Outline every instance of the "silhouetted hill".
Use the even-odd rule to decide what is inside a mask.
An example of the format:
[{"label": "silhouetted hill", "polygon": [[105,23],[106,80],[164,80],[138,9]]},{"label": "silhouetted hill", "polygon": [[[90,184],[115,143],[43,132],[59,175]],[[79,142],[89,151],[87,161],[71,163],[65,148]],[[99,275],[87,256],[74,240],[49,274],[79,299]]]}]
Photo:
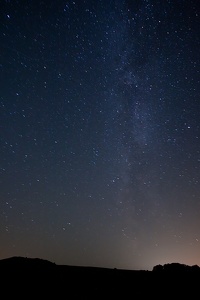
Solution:
[{"label": "silhouetted hill", "polygon": [[33,258],[21,257],[15,256],[17,257],[12,257],[0,260],[0,268],[5,267],[10,268],[50,268],[55,267],[55,264],[47,260],[42,259],[38,258]]},{"label": "silhouetted hill", "polygon": [[194,266],[190,267],[185,265],[175,263],[155,266],[152,271],[140,270],[129,270],[88,267],[59,265],[46,260],[35,258],[11,257],[11,258],[0,260],[1,285],[2,291],[7,293],[7,297],[12,296],[19,296],[26,299],[31,296],[40,297],[67,297],[71,299],[91,299],[111,297],[113,299],[116,297],[121,297],[124,299],[138,299],[138,297],[154,297],[154,299],[160,299],[164,295],[172,298],[176,296],[180,297],[188,295],[191,298],[200,292],[198,287],[200,276],[199,266]]},{"label": "silhouetted hill", "polygon": [[184,264],[178,263],[169,263],[167,264],[161,265],[157,265],[153,267],[153,271],[156,272],[162,272],[178,273],[186,273],[190,272],[190,274],[196,273],[194,274],[200,274],[200,267],[197,265],[189,266]]}]

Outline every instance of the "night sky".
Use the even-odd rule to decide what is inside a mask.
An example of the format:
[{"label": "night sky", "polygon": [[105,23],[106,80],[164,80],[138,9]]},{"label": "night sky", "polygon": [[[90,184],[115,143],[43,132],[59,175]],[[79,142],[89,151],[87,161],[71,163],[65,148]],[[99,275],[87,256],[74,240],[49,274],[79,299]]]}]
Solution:
[{"label": "night sky", "polygon": [[200,265],[200,64],[200,3],[196,0],[161,1],[157,0],[76,0],[10,1],[2,0],[0,14],[0,194],[0,259],[15,256],[35,257],[49,260],[58,264],[130,269],[152,269],[154,265],[176,262],[192,265]]}]

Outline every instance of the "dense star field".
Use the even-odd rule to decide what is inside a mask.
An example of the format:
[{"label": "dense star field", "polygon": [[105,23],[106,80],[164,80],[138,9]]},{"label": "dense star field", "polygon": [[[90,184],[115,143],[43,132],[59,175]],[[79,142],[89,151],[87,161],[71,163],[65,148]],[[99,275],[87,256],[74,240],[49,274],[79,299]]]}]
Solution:
[{"label": "dense star field", "polygon": [[130,269],[152,269],[154,265],[175,262],[200,265],[200,78],[199,70],[200,24],[200,3],[194,0],[163,1],[155,0],[100,0],[16,1],[2,0],[0,14],[0,61],[1,78],[0,101],[0,242],[0,259],[13,256],[39,257],[60,264]]}]

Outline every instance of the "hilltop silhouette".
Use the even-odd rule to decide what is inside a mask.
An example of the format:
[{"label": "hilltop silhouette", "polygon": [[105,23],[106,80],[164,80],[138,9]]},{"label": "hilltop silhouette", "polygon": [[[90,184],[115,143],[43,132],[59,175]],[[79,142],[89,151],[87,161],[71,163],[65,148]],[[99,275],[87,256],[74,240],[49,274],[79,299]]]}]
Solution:
[{"label": "hilltop silhouette", "polygon": [[47,268],[55,266],[55,263],[50,262],[50,261],[38,258],[31,258],[16,256],[8,258],[7,258],[0,260],[0,268],[4,267],[11,268]]},{"label": "hilltop silhouette", "polygon": [[36,258],[16,257],[13,257],[0,260],[0,265],[2,293],[4,288],[8,296],[16,296],[18,295],[22,297],[37,296],[47,297],[52,296],[68,296],[75,300],[77,296],[80,299],[94,299],[97,297],[119,297],[120,295],[124,298],[133,298],[141,296],[153,296],[157,299],[164,295],[172,297],[175,296],[195,296],[199,291],[198,287],[200,276],[200,267],[196,265],[192,266],[176,263],[161,265],[156,265],[151,271],[141,270],[135,270],[111,269],[95,267],[89,267],[62,265],[58,265],[47,260]]},{"label": "hilltop silhouette", "polygon": [[170,263],[162,265],[157,265],[153,267],[153,271],[156,272],[169,273],[167,272],[174,273],[178,273],[176,272],[182,273],[186,273],[190,272],[190,274],[196,274],[200,275],[200,267],[197,265],[189,266],[185,264],[177,263]]}]

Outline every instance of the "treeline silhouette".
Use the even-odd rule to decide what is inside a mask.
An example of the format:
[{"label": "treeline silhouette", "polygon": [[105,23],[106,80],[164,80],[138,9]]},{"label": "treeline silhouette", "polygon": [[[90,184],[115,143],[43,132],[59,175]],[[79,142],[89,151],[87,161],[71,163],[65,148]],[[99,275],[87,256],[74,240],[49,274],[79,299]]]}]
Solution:
[{"label": "treeline silhouette", "polygon": [[188,272],[186,273],[190,272],[190,274],[194,273],[194,274],[196,273],[200,275],[200,267],[197,265],[189,266],[185,264],[177,263],[167,263],[169,264],[160,265],[160,264],[153,267],[153,271],[156,272],[167,272],[174,273],[179,272],[183,273]]},{"label": "treeline silhouette", "polygon": [[91,299],[111,297],[112,300],[116,297],[121,297],[124,299],[138,299],[138,297],[148,297],[152,296],[156,299],[160,299],[164,296],[172,297],[183,297],[188,296],[191,300],[199,291],[200,267],[196,265],[190,266],[178,263],[172,263],[161,265],[157,265],[153,267],[152,271],[144,270],[132,270],[114,269],[95,267],[89,267],[62,265],[58,265],[47,260],[36,258],[16,257],[12,257],[0,260],[1,288],[2,293],[6,292],[7,297],[15,297],[19,295],[21,298],[45,297],[49,297],[77,299]]}]

